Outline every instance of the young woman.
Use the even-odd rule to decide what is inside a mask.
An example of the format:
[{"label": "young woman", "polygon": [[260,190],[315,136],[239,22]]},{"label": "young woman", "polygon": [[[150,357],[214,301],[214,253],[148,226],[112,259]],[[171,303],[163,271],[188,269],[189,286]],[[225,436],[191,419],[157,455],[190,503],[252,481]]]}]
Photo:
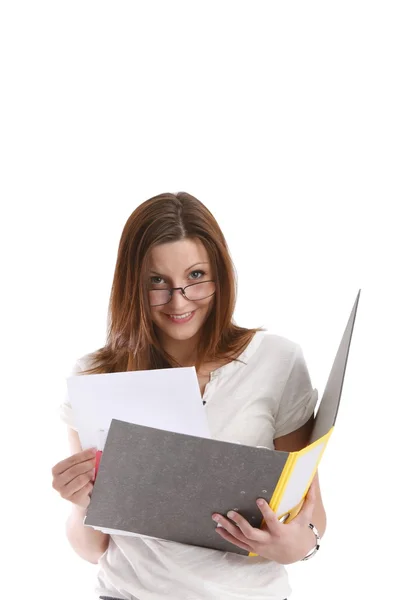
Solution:
[{"label": "young woman", "polygon": [[[318,392],[312,387],[307,367],[299,345],[285,338],[256,329],[241,328],[234,323],[235,278],[225,239],[214,217],[200,201],[186,193],[160,195],[141,204],[128,219],[121,236],[110,300],[108,336],[104,347],[78,360],[72,373],[91,374],[195,365],[204,406],[213,438],[256,446],[261,445],[287,451],[297,450],[307,445]],[[170,597],[176,600],[284,600],[291,592],[284,565],[301,560],[315,551],[318,534],[323,536],[326,520],[317,479],[313,483],[300,513],[290,523],[282,524],[264,501],[259,507],[266,523],[262,529],[255,529],[237,513],[209,515],[216,523],[215,534],[258,556],[246,556],[142,537],[111,536],[84,526],[83,521],[93,485],[94,451],[82,450],[67,397],[60,412],[68,427],[71,456],[53,467],[53,487],[73,505],[67,526],[67,536],[73,548],[85,560],[99,564],[97,592],[100,598],[151,600]]]}]

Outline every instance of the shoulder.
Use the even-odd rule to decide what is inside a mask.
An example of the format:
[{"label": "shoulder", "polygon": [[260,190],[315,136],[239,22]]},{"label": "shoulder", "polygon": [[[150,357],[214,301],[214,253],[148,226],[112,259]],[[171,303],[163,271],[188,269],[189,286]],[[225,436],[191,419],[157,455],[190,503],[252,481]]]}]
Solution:
[{"label": "shoulder", "polygon": [[256,361],[275,360],[294,361],[302,352],[300,345],[296,342],[284,336],[264,331],[260,331],[256,333],[244,354],[245,359]]},{"label": "shoulder", "polygon": [[225,374],[230,377],[234,370],[237,372],[237,378],[242,378],[247,381],[251,381],[251,385],[263,389],[273,389],[278,397],[283,387],[290,377],[292,377],[297,364],[302,361],[302,353],[299,344],[292,340],[281,335],[263,331],[257,331],[245,350],[235,361],[235,365],[225,371]]},{"label": "shoulder", "polygon": [[86,370],[92,367],[92,366],[94,355],[93,351],[84,355],[77,359],[71,371],[71,375],[78,375],[85,371]]}]

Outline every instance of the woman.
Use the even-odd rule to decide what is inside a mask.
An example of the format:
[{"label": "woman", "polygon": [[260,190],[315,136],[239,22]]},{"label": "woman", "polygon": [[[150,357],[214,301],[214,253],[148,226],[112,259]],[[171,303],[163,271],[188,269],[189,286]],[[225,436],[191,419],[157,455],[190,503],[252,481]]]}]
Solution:
[{"label": "woman", "polygon": [[[225,239],[214,217],[200,201],[186,193],[160,195],[141,204],[129,218],[122,233],[110,299],[107,343],[103,348],[78,360],[73,372],[89,374],[195,365],[212,438],[256,446],[261,445],[287,451],[299,450],[308,443],[318,393],[312,387],[301,348],[290,340],[258,330],[238,327],[232,320],[235,302],[235,278]],[[82,558],[100,565],[97,590],[100,598],[134,599],[143,600],[162,598],[216,600],[284,600],[291,592],[284,566],[315,553],[317,536],[310,523],[323,535],[326,521],[317,479],[313,483],[300,513],[288,524],[281,523],[265,502],[259,507],[265,521],[262,529],[255,529],[238,514],[210,515],[216,522],[215,534],[258,556],[228,553],[139,536],[129,537],[105,534],[82,525],[93,485],[94,451],[82,449],[73,423],[71,407],[67,398],[62,406],[62,417],[67,424],[72,456],[53,467],[53,487],[73,505],[66,532],[71,545]]]}]

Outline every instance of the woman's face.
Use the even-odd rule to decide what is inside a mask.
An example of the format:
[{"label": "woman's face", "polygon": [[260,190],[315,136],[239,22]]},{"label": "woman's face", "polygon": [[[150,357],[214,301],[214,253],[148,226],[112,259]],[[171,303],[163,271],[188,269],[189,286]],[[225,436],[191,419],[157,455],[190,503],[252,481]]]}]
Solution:
[{"label": "woman's face", "polygon": [[[203,283],[214,279],[207,251],[201,241],[197,239],[185,239],[179,241],[161,244],[153,248],[150,255],[150,263],[147,282],[150,289],[149,295],[150,304],[159,306],[151,306],[151,317],[155,325],[163,335],[174,340],[188,340],[192,338],[198,333],[205,322],[211,310],[214,300],[214,285],[209,283]],[[187,288],[186,293],[191,299],[186,298],[179,289],[172,293],[172,298],[167,304],[157,305],[169,299],[166,288],[185,287],[192,284],[199,284],[203,285]]]}]

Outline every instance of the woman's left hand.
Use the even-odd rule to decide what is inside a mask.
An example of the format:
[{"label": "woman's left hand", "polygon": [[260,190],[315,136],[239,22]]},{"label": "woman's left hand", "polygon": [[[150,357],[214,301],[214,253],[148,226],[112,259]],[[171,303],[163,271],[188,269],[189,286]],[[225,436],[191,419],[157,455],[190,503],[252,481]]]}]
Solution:
[{"label": "woman's left hand", "polygon": [[216,513],[212,517],[221,527],[216,527],[216,532],[226,540],[247,551],[282,564],[289,564],[302,559],[312,548],[316,537],[308,526],[311,521],[316,499],[316,478],[314,478],[301,509],[297,516],[287,524],[280,522],[265,500],[256,501],[264,520],[261,529],[252,527],[248,521],[236,512],[232,511],[228,512],[228,519]]}]

